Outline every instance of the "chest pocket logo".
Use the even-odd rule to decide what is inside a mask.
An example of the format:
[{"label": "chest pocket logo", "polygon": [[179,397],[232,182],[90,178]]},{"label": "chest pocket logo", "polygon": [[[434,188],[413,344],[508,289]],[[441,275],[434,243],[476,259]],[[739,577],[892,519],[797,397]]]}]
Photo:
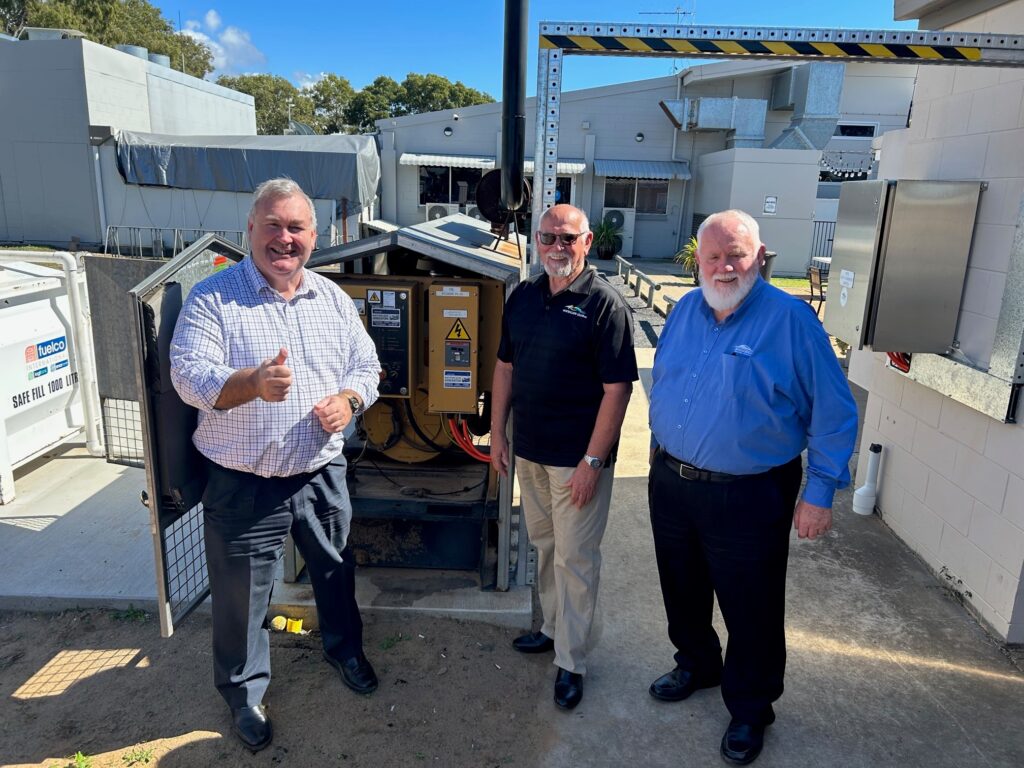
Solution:
[{"label": "chest pocket logo", "polygon": [[587,319],[587,316],[584,310],[578,306],[571,306],[563,307],[563,312],[583,319]]}]

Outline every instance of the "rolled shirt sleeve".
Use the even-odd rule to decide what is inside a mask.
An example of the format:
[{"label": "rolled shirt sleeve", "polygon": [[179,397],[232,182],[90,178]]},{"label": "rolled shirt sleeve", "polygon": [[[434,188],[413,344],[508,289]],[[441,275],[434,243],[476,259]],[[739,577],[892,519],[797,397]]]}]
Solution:
[{"label": "rolled shirt sleeve", "polygon": [[171,379],[173,386],[184,402],[204,412],[212,412],[224,386],[235,370],[226,363],[226,353],[221,321],[218,310],[208,294],[198,294],[194,291],[189,297],[179,315],[170,347]]}]

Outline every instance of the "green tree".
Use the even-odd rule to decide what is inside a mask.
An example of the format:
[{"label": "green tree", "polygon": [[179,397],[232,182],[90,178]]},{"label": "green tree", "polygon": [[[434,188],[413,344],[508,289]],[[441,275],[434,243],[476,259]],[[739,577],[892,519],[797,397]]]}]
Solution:
[{"label": "green tree", "polygon": [[168,55],[174,68],[198,77],[203,77],[212,70],[212,53],[207,46],[187,36],[176,33],[171,23],[161,15],[160,10],[145,0],[27,0],[27,26],[77,29],[95,42],[109,46],[124,44],[137,45],[147,48],[150,52]]},{"label": "green tree", "polygon": [[414,114],[455,108],[490,102],[494,100],[487,94],[468,87],[460,82],[453,83],[446,78],[436,74],[422,75],[410,72],[401,84],[402,90],[397,114]]},{"label": "green tree", "polygon": [[314,125],[314,109],[313,100],[283,77],[266,74],[232,76],[224,75],[217,78],[217,84],[250,95],[254,98],[258,134],[266,135],[280,135],[288,128],[289,106],[292,120]]},{"label": "green tree", "polygon": [[28,3],[23,0],[0,0],[0,32],[16,37],[19,37],[27,19],[28,9]]},{"label": "green tree", "polygon": [[372,131],[376,120],[405,113],[396,111],[399,103],[404,96],[402,86],[390,77],[380,75],[369,85],[365,87],[352,98],[345,112],[346,122],[360,131]]},{"label": "green tree", "polygon": [[345,132],[346,124],[345,112],[355,93],[348,79],[334,74],[327,74],[318,81],[302,91],[312,100],[314,119],[313,127],[321,133],[326,134],[341,133]]}]

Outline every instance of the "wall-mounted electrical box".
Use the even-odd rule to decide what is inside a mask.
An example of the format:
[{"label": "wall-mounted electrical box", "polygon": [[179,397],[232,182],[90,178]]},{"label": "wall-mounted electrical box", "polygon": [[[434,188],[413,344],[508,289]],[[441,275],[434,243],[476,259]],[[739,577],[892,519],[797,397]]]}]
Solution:
[{"label": "wall-mounted electrical box", "polygon": [[479,350],[480,342],[479,323],[480,285],[463,281],[446,280],[434,283],[429,288],[429,393],[428,408],[429,412],[477,413],[479,377]]},{"label": "wall-mounted electrical box", "polygon": [[979,199],[984,183],[980,181],[885,180],[843,183],[841,190],[824,321],[827,332],[859,349],[868,345],[876,351],[945,354],[953,347]]}]

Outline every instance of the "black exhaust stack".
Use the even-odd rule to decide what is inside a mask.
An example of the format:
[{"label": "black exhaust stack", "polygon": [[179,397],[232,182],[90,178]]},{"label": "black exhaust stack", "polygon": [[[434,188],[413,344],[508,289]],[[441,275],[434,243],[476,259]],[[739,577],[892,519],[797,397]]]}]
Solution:
[{"label": "black exhaust stack", "polygon": [[501,191],[501,207],[509,211],[517,211],[526,205],[524,190],[524,165],[526,120],[525,105],[526,46],[527,40],[528,0],[505,0],[505,39],[502,106]]}]

